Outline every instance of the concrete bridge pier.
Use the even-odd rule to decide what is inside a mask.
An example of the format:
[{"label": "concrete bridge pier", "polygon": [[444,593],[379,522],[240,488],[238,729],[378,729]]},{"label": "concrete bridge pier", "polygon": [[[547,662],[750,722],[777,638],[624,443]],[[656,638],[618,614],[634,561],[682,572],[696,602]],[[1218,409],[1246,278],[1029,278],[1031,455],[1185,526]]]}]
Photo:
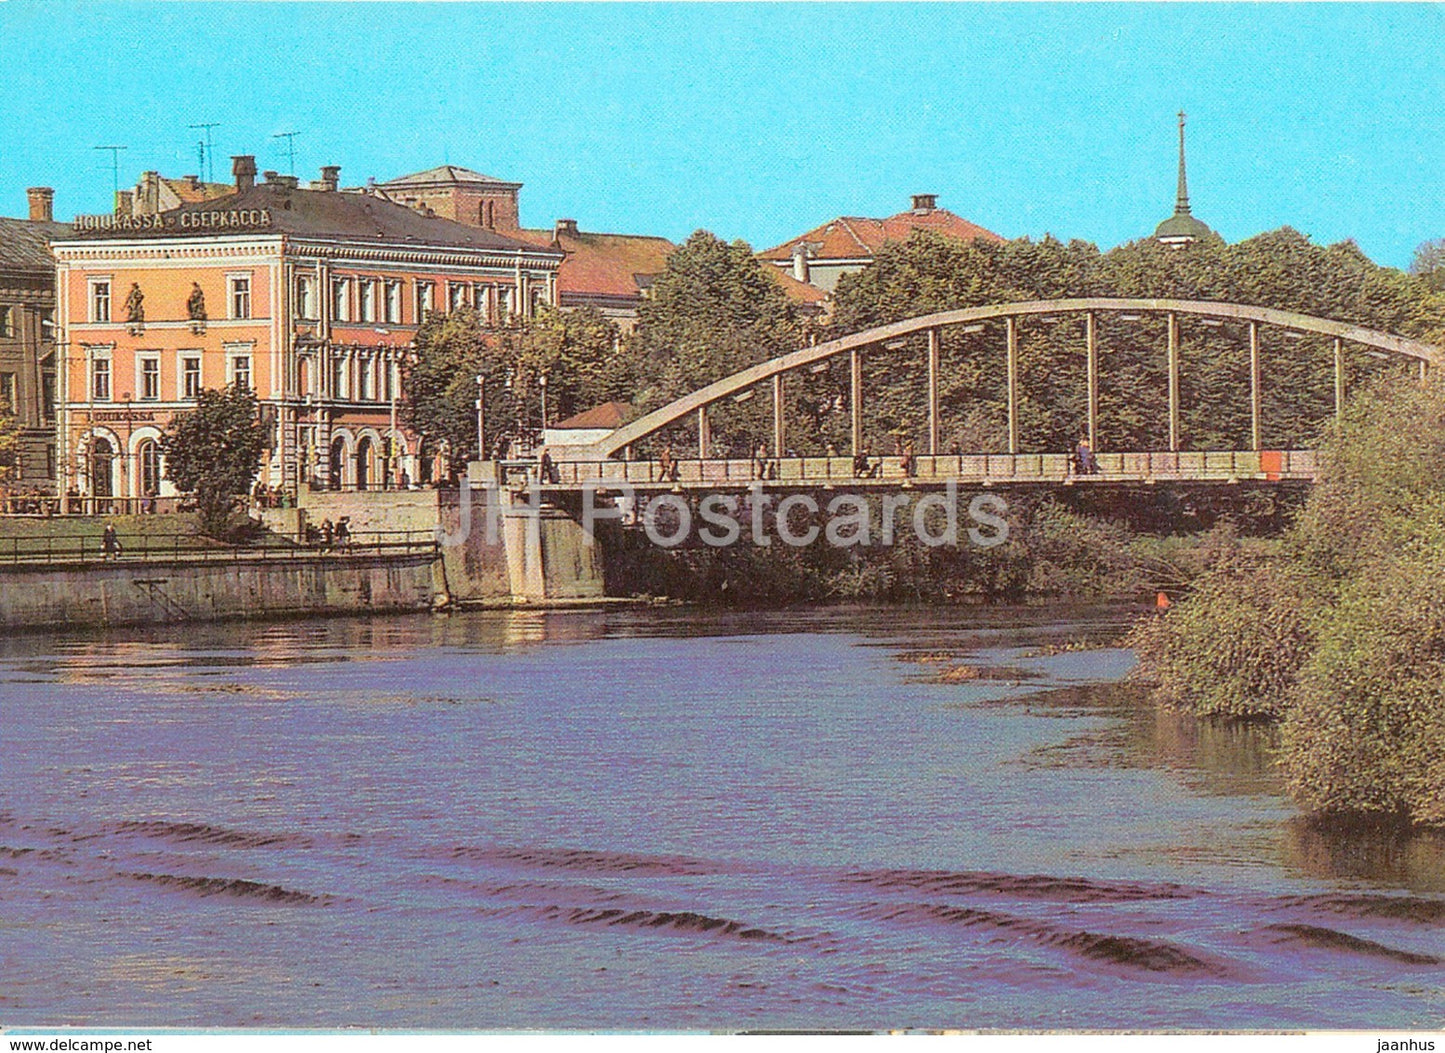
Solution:
[{"label": "concrete bridge pier", "polygon": [[501,530],[511,597],[514,602],[541,603],[562,600],[595,600],[604,597],[603,557],[599,544],[568,511],[544,500],[532,505],[527,491],[501,490]]}]

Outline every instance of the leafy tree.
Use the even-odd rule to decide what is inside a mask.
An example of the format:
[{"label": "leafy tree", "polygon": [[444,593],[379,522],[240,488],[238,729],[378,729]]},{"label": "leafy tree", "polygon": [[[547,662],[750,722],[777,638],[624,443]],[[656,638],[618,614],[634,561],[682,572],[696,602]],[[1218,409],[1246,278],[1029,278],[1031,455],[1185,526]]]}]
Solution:
[{"label": "leafy tree", "polygon": [[444,449],[455,467],[478,455],[475,401],[478,395],[477,376],[485,378],[486,443],[490,448],[515,416],[503,358],[483,334],[478,313],[468,308],[444,314],[431,313],[417,332],[414,357],[405,371],[403,416],[408,425],[430,443]]},{"label": "leafy tree", "polygon": [[513,386],[526,393],[528,416],[534,411],[541,417],[537,381],[546,376],[549,423],[606,402],[632,400],[639,374],[630,358],[623,351],[618,328],[592,306],[572,311],[545,308],[523,327],[507,331],[502,338],[502,352],[514,363]]},{"label": "leafy tree", "polygon": [[1410,274],[1422,278],[1434,292],[1445,292],[1445,238],[1437,238],[1423,243],[1416,248],[1411,263]]},{"label": "leafy tree", "polygon": [[173,417],[161,440],[167,461],[169,478],[181,491],[195,495],[203,532],[217,538],[226,535],[237,500],[248,492],[256,476],[260,461],[268,442],[255,394],[249,389],[232,386],[222,391],[208,389],[201,391],[195,409]]},{"label": "leafy tree", "polygon": [[16,476],[16,461],[23,429],[21,422],[7,406],[0,406],[0,480],[10,481]]}]

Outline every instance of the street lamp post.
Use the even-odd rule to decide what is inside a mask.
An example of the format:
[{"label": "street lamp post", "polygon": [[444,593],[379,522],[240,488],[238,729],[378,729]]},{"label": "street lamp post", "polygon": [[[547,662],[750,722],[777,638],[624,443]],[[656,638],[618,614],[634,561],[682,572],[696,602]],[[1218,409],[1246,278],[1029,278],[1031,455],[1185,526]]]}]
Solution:
[{"label": "street lamp post", "polygon": [[397,427],[397,392],[396,347],[389,347],[387,353],[388,388],[390,407],[389,432],[387,442],[387,478],[389,487],[399,485],[396,435]]},{"label": "street lamp post", "polygon": [[484,375],[478,374],[476,378],[478,395],[475,401],[478,444],[478,461],[486,460],[486,453],[484,433]]},{"label": "street lamp post", "polygon": [[547,425],[547,378],[545,374],[541,374],[538,379],[540,394],[540,405],[541,427],[542,432],[541,441],[545,444],[545,432]]}]

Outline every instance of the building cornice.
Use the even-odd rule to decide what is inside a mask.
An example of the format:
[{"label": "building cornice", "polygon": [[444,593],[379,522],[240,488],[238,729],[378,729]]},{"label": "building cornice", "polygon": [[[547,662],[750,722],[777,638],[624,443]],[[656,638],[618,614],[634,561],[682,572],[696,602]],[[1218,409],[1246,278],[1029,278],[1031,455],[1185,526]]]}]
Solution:
[{"label": "building cornice", "polygon": [[501,268],[514,269],[520,261],[526,270],[556,272],[564,256],[530,249],[477,251],[450,247],[433,246],[359,243],[342,240],[301,239],[292,237],[287,239],[285,250],[288,257],[324,260],[335,262],[355,261],[362,263],[393,262],[429,266],[460,266],[495,270]]}]

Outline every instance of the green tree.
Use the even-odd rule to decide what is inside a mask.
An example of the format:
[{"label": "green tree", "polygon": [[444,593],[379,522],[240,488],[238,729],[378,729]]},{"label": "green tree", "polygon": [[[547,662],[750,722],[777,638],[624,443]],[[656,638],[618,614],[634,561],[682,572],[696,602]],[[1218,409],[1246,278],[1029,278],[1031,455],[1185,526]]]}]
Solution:
[{"label": "green tree", "polygon": [[608,401],[629,401],[633,397],[639,373],[630,357],[625,353],[617,327],[593,307],[585,307],[571,312],[546,307],[525,325],[506,332],[502,338],[502,353],[514,363],[513,385],[529,396],[527,402],[528,416],[540,414],[539,378],[546,377],[549,424]]},{"label": "green tree", "polygon": [[1445,238],[1437,238],[1423,243],[1417,247],[1413,255],[1410,270],[1410,274],[1423,279],[1434,292],[1445,292]]},{"label": "green tree", "polygon": [[[648,299],[640,305],[638,326],[633,337],[632,350],[643,385],[637,400],[643,409],[652,409],[755,363],[798,349],[802,344],[802,329],[785,294],[744,242],[726,243],[706,231],[697,231],[669,258],[665,271],[656,279]],[[710,423],[716,448],[745,447],[765,433],[763,398],[743,406],[729,404],[715,408]]]},{"label": "green tree", "polygon": [[8,406],[0,405],[0,481],[15,481],[16,473],[16,461],[23,429],[21,423]]},{"label": "green tree", "polygon": [[514,418],[510,389],[502,356],[483,333],[477,313],[469,308],[444,314],[432,313],[419,328],[415,341],[415,355],[405,370],[403,416],[407,424],[430,445],[445,451],[454,467],[478,455],[475,400],[478,396],[477,376],[485,378],[486,441],[489,447]]},{"label": "green tree", "polygon": [[203,531],[213,537],[224,537],[229,531],[232,513],[239,499],[249,492],[269,440],[260,418],[258,400],[250,389],[233,386],[221,391],[208,389],[201,391],[195,409],[173,417],[161,440],[168,467],[168,477],[181,491],[195,495]]}]

